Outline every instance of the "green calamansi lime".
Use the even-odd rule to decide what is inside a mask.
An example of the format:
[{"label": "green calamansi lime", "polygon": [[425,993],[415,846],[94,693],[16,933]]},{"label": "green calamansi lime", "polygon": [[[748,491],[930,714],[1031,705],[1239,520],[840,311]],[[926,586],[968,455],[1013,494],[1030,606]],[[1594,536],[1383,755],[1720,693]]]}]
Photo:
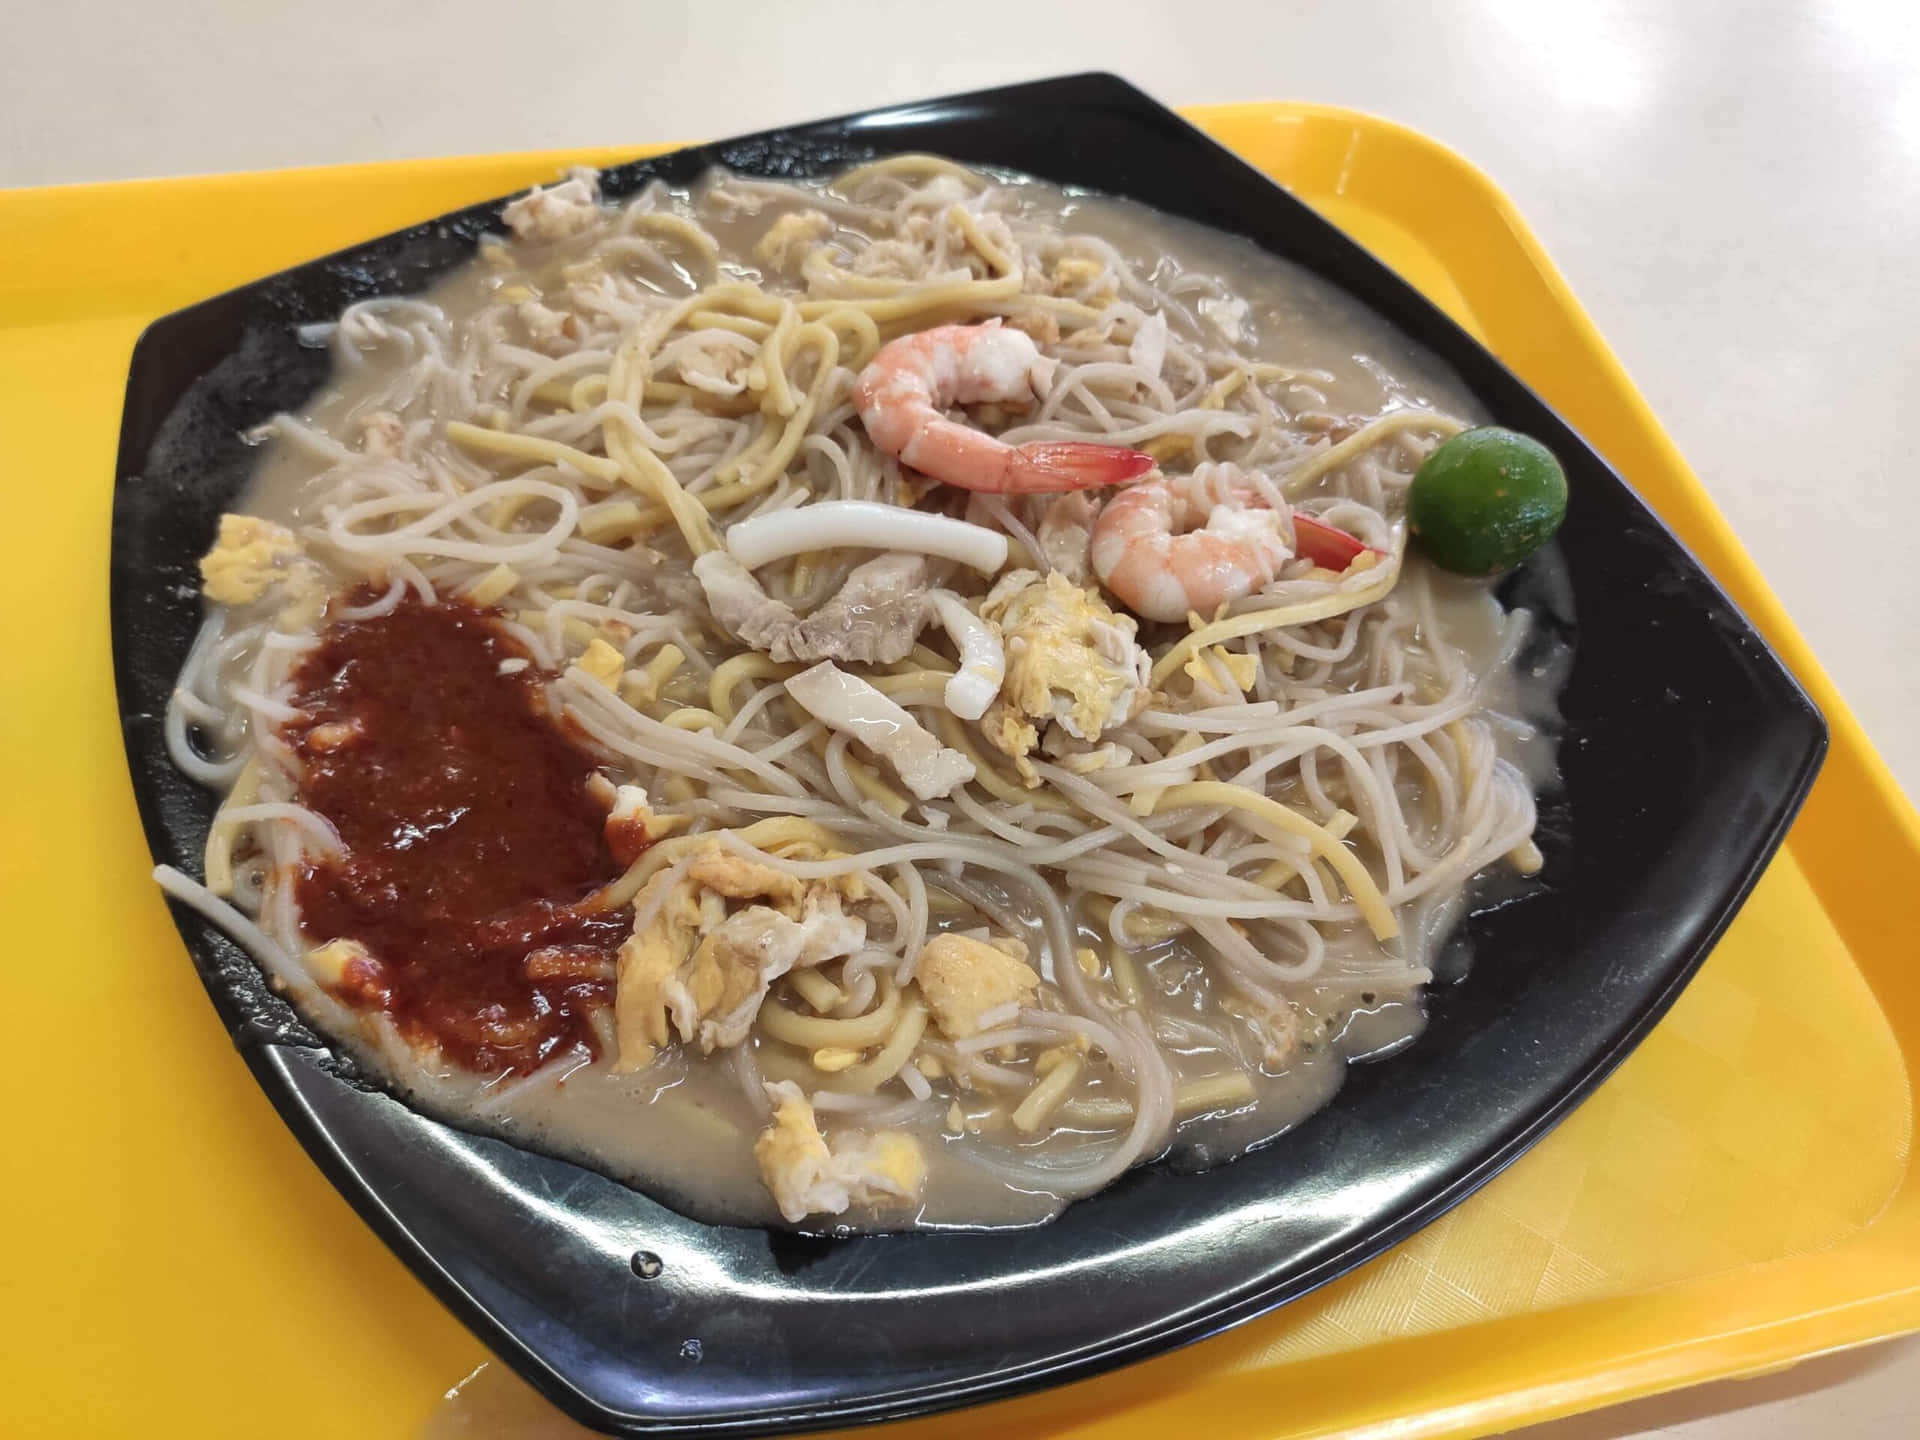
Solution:
[{"label": "green calamansi lime", "polygon": [[1490,576],[1516,567],[1552,536],[1564,518],[1568,495],[1565,474],[1553,454],[1533,438],[1501,427],[1488,426],[1465,430],[1442,443],[1423,462],[1410,487],[1408,517],[1411,530],[1428,556],[1444,569],[1467,575]]}]

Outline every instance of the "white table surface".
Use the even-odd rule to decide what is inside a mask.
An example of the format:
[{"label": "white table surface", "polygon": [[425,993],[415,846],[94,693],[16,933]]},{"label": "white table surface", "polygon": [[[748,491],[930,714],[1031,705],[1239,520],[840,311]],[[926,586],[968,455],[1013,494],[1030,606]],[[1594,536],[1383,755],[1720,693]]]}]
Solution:
[{"label": "white table surface", "polygon": [[[1721,4],[1618,0],[1462,0],[1448,5],[1359,0],[1313,7],[1246,0],[1103,0],[1099,3],[645,3],[616,0],[273,3],[269,0],[15,0],[0,45],[0,186],[464,153],[700,138],[1066,70],[1113,69],[1169,103],[1304,98],[1381,113],[1437,136],[1489,171],[1527,215],[1805,633],[1910,795],[1920,792],[1920,562],[1910,553],[1920,518],[1920,2],[1904,0]],[[1908,1342],[1536,1428],[1530,1440],[1908,1438],[1920,1421],[1920,1342]]]}]

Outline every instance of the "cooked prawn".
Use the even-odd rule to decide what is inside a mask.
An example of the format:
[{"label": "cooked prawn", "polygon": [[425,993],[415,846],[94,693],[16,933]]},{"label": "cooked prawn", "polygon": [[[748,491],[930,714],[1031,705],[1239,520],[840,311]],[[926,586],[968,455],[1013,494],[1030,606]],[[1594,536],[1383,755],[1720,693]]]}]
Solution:
[{"label": "cooked prawn", "polygon": [[965,489],[1001,493],[1050,493],[1126,483],[1153,469],[1153,458],[1130,448],[1084,442],[1038,442],[1014,446],[946,415],[951,406],[1043,398],[1056,362],[1040,354],[1032,338],[993,319],[982,324],[939,326],[902,337],[885,345],[859,376],[853,399],[870,438],[881,449],[931,478]]},{"label": "cooked prawn", "polygon": [[1209,468],[1186,475],[1156,478],[1130,487],[1112,499],[1095,522],[1089,553],[1094,570],[1103,585],[1139,617],[1175,622],[1194,612],[1210,616],[1217,607],[1269,585],[1292,552],[1282,516],[1258,504],[1251,488],[1222,483]]},{"label": "cooked prawn", "polygon": [[1115,496],[1095,520],[1089,558],[1102,584],[1140,617],[1175,622],[1194,612],[1209,616],[1220,606],[1266,587],[1294,554],[1339,573],[1371,548],[1345,532],[1300,512],[1277,511],[1229,465],[1204,465],[1190,474],[1141,482]]}]

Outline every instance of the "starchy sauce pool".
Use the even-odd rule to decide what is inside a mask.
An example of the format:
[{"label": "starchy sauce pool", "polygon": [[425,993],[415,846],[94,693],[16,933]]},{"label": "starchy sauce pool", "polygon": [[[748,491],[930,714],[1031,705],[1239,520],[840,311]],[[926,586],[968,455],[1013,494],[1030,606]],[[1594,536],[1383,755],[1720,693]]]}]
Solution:
[{"label": "starchy sauce pool", "polygon": [[[583,912],[578,903],[622,871],[603,839],[605,809],[586,788],[599,766],[549,717],[542,692],[547,679],[483,611],[454,602],[429,607],[410,598],[386,616],[334,624],[295,671],[292,703],[305,713],[281,732],[300,757],[299,799],[332,823],[346,849],[342,858],[306,866],[295,885],[304,928],[316,941],[357,940],[374,958],[349,965],[333,993],[346,1004],[386,1011],[403,1034],[475,1072],[530,1072],[577,1045],[598,1053],[591,1013],[612,1000],[614,958],[631,925],[631,911]],[[348,606],[366,607],[380,592],[364,588],[347,597]]]}]

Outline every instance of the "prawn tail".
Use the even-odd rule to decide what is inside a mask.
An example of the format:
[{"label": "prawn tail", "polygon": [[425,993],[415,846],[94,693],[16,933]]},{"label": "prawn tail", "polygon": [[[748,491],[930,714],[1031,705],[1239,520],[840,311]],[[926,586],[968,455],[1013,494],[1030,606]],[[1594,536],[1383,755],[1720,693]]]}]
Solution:
[{"label": "prawn tail", "polygon": [[1315,564],[1342,574],[1363,554],[1371,552],[1377,556],[1381,553],[1350,534],[1299,512],[1292,515],[1297,553]]},{"label": "prawn tail", "polygon": [[1054,493],[1120,485],[1137,479],[1154,469],[1157,461],[1150,455],[1130,448],[1086,442],[1033,442],[1014,449],[999,488],[1009,493]]}]

